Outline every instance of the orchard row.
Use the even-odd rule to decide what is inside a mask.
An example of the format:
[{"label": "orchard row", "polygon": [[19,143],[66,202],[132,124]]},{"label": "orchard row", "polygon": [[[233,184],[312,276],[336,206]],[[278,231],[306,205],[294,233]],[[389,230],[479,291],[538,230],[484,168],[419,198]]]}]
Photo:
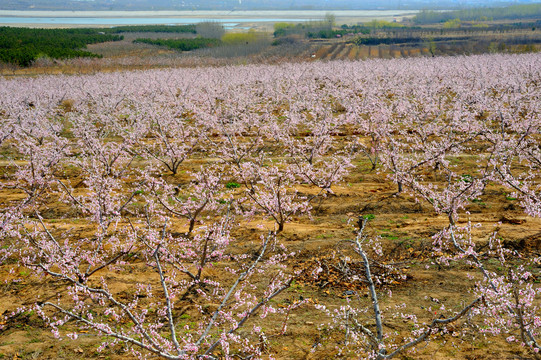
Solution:
[{"label": "orchard row", "polygon": [[[411,333],[387,333],[378,298],[377,278],[370,272],[371,258],[381,251],[377,241],[362,234],[367,220],[360,218],[357,237],[349,242],[365,272],[351,280],[367,285],[371,306],[363,308],[349,304],[332,310],[330,306],[317,306],[332,319],[331,327],[347,334],[339,348],[383,360],[409,350],[468,317],[480,319],[479,332],[493,335],[506,334],[509,340],[537,352],[541,322],[534,276],[526,268],[538,264],[535,258],[507,264],[511,251],[503,247],[496,235],[490,236],[489,249],[481,255],[465,217],[470,204],[491,184],[503,185],[530,217],[541,217],[541,98],[541,56],[534,54],[516,56],[498,55],[444,58],[159,70],[77,76],[50,76],[0,81],[0,144],[2,151],[2,207],[0,231],[3,245],[0,260],[6,266],[13,264],[29,269],[45,283],[55,281],[68,292],[54,300],[35,299],[34,309],[59,337],[70,328],[69,336],[76,338],[78,329],[106,335],[114,342],[124,342],[140,357],[149,352],[169,359],[262,356],[266,351],[264,330],[251,320],[257,315],[262,318],[274,313],[288,314],[307,303],[306,299],[280,308],[273,302],[300,274],[287,266],[294,257],[279,242],[281,232],[295,219],[309,216],[314,202],[328,197],[361,162],[395,183],[397,194],[410,194],[449,220],[433,239],[434,255],[441,264],[463,262],[479,270],[482,276],[464,300],[468,304],[445,317],[423,322],[401,310],[396,313],[411,322]],[[107,274],[141,262],[153,276],[138,282],[128,298],[109,288]],[[261,243],[254,249],[241,252],[235,233],[251,221],[261,224]],[[83,236],[75,236],[70,229],[51,227],[54,219],[84,219],[88,228]],[[197,323],[180,325],[179,309],[189,299],[198,312]],[[485,264],[485,258],[497,258],[504,270],[496,271]],[[474,159],[475,166],[463,166],[464,158]],[[359,322],[367,313],[372,319],[370,325]]]}]

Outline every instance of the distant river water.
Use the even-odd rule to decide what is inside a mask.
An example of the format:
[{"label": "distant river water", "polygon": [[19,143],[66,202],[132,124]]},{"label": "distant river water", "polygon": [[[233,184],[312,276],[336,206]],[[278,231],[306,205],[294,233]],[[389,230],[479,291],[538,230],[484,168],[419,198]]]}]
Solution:
[{"label": "distant river water", "polygon": [[227,26],[234,26],[240,23],[275,22],[299,22],[323,19],[328,12],[332,13],[338,21],[340,18],[354,19],[358,18],[358,22],[369,21],[376,18],[391,19],[414,15],[417,11],[391,10],[373,10],[301,11],[292,10],[276,11],[145,11],[16,11],[0,10],[0,25],[47,25],[48,27],[56,25],[62,26],[77,25],[99,26],[114,25],[139,25],[162,24],[193,24],[205,21],[214,21],[222,23]]},{"label": "distant river water", "polygon": [[307,21],[307,19],[277,18],[237,18],[233,19],[213,18],[206,19],[204,18],[99,18],[87,17],[83,18],[75,17],[65,17],[60,18],[52,17],[0,17],[0,24],[19,24],[48,25],[113,25],[155,25],[196,24],[200,22],[207,21],[219,22],[229,26],[233,26],[239,23],[256,22],[300,22]]}]

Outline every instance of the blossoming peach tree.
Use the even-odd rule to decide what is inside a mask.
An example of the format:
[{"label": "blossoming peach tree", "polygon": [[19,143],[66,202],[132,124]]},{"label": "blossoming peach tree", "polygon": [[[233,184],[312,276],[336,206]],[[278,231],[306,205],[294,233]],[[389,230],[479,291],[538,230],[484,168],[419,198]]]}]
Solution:
[{"label": "blossoming peach tree", "polygon": [[[122,344],[140,358],[155,356],[170,359],[258,358],[270,355],[268,337],[285,333],[284,319],[307,300],[276,305],[299,273],[286,266],[297,259],[281,244],[290,222],[310,220],[314,200],[336,195],[336,185],[358,181],[357,172],[366,161],[372,174],[397,185],[395,197],[412,196],[434,216],[441,215],[445,220],[432,237],[431,266],[466,265],[473,270],[470,287],[456,305],[437,300],[441,316],[406,308],[407,299],[387,306],[390,294],[377,271],[392,272],[392,264],[383,264],[385,241],[369,233],[366,218],[361,218],[353,238],[339,243],[342,253],[362,271],[345,272],[348,281],[365,290],[348,293],[343,304],[321,303],[317,306],[329,319],[326,330],[340,335],[334,344],[341,355],[388,359],[415,349],[439,335],[473,332],[503,337],[532,351],[539,352],[539,290],[532,270],[539,262],[505,246],[496,231],[485,231],[486,245],[479,243],[479,226],[470,220],[472,203],[484,195],[489,187],[499,183],[530,217],[540,218],[539,171],[540,167],[539,54],[515,56],[482,56],[466,58],[411,59],[380,62],[290,64],[209,69],[177,69],[67,77],[47,77],[17,81],[0,79],[0,141],[3,169],[0,190],[4,196],[0,220],[0,263],[14,273],[13,265],[26,268],[47,290],[20,311],[34,309],[58,337],[76,338],[87,331],[106,337],[100,349]],[[392,318],[408,324],[398,330],[391,327]]]}]

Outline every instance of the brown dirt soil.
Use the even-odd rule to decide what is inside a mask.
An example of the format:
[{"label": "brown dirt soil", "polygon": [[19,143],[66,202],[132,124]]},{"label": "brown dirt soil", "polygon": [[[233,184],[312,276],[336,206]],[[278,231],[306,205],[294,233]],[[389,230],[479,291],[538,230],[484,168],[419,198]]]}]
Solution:
[{"label": "brown dirt soil", "polygon": [[[296,283],[276,301],[285,304],[302,299],[311,299],[308,304],[290,314],[285,335],[273,337],[282,326],[283,318],[276,318],[264,324],[271,330],[267,349],[281,359],[334,359],[337,355],[331,340],[341,341],[317,329],[328,320],[310,304],[324,303],[336,308],[350,299],[367,308],[370,304],[366,287],[351,283],[344,275],[343,269],[346,263],[354,271],[360,271],[359,263],[350,259],[343,241],[354,238],[352,225],[362,214],[374,218],[369,224],[368,233],[382,238],[385,256],[378,261],[397,264],[395,270],[389,272],[375,265],[374,272],[382,275],[381,292],[393,291],[393,297],[382,296],[383,309],[390,308],[405,302],[409,310],[427,321],[438,316],[437,304],[431,298],[446,304],[447,309],[456,309],[471,299],[472,281],[465,276],[470,272],[478,278],[478,273],[463,264],[444,268],[432,263],[431,237],[446,225],[445,217],[437,215],[428,204],[420,202],[404,194],[396,194],[396,186],[376,171],[370,171],[368,162],[359,157],[355,169],[342,184],[333,188],[334,194],[314,204],[311,217],[295,217],[278,237],[289,249],[300,253],[288,262],[291,268],[306,270]],[[29,271],[12,262],[8,262],[0,267],[1,288],[0,313],[6,317],[0,335],[0,358],[13,359],[131,359],[133,355],[124,352],[121,346],[106,349],[100,353],[95,351],[103,339],[91,333],[81,333],[78,340],[57,340],[52,336],[49,328],[33,313],[9,314],[21,306],[28,306],[35,302],[65,296],[54,283],[47,282],[29,275]],[[473,234],[481,245],[496,227],[506,246],[529,256],[541,254],[541,220],[527,217],[502,187],[488,186],[484,196],[469,207],[470,215],[461,219],[483,224]],[[417,352],[401,359],[527,359],[532,355],[518,347],[508,344],[503,337],[484,337],[465,326],[465,334],[457,332],[444,337],[437,334],[429,344],[420,346]],[[73,214],[66,214],[64,206],[53,199],[43,207],[45,221],[52,231],[71,230],[74,239],[90,236],[93,230]],[[132,291],[130,285],[138,281],[157,283],[156,274],[134,258],[123,270],[106,274],[113,292],[127,295]],[[272,223],[255,219],[235,231],[239,252],[249,250],[257,239],[256,227],[260,224],[272,228]],[[402,320],[389,318],[384,320],[386,330],[406,331],[408,326]],[[5,204],[21,195],[5,188],[0,195],[0,202]],[[324,270],[317,281],[307,275],[318,265]],[[177,221],[171,227],[179,232],[185,231],[184,225]],[[314,353],[310,352],[318,342],[324,347]],[[182,311],[187,314],[195,310],[187,304]],[[219,272],[210,270],[209,276],[218,276]],[[181,173],[175,180],[186,181]],[[188,166],[197,169],[197,161]],[[346,358],[355,358],[356,354],[348,354]],[[2,172],[9,172],[4,163]],[[433,314],[425,310],[432,306]]]}]

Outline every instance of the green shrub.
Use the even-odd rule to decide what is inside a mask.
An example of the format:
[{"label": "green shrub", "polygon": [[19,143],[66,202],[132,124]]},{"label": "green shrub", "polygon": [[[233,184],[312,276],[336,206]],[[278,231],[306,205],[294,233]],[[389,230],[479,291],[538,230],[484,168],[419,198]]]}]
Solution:
[{"label": "green shrub", "polygon": [[228,189],[232,189],[239,188],[241,185],[235,182],[229,182],[226,184],[226,188]]}]

